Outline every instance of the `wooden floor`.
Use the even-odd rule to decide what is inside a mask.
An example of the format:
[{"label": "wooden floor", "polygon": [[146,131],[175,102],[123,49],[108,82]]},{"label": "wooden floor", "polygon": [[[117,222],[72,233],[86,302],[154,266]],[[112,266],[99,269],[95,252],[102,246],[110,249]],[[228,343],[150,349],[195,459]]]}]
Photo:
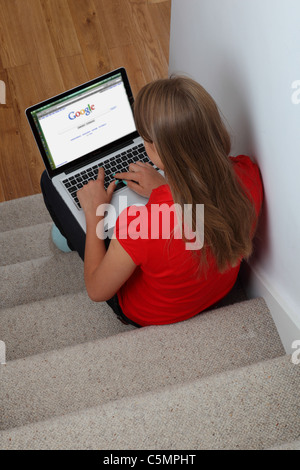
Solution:
[{"label": "wooden floor", "polygon": [[0,80],[6,84],[6,102],[0,106],[0,201],[10,200],[40,192],[39,180],[44,167],[24,114],[25,109],[29,106],[123,65],[127,70],[134,94],[146,83],[160,77],[166,77],[168,72],[169,33],[171,0],[0,0]]}]

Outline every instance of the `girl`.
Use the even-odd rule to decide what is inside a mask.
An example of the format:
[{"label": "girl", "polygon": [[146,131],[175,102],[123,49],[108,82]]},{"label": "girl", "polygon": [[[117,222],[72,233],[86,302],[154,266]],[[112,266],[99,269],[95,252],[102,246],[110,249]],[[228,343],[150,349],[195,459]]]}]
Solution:
[{"label": "girl", "polygon": [[[216,303],[231,290],[236,281],[242,259],[249,257],[252,251],[252,242],[262,201],[262,185],[258,168],[247,156],[229,157],[230,138],[213,99],[197,82],[185,77],[174,77],[155,81],[145,86],[137,96],[134,111],[137,130],[144,140],[146,150],[151,161],[164,172],[164,177],[149,164],[139,162],[130,164],[128,172],[115,174],[116,181],[121,179],[134,191],[149,198],[146,209],[128,208],[118,218],[113,238],[107,251],[103,240],[98,238],[96,231],[100,218],[96,216],[97,206],[110,202],[116,183],[111,183],[106,192],[104,188],[104,171],[100,168],[98,179],[90,182],[78,191],[78,197],[85,214],[87,226],[84,255],[84,274],[87,291],[93,301],[107,301],[120,318],[136,326],[173,323],[185,320],[196,315]],[[185,223],[175,216],[168,219],[171,225],[169,240],[163,236],[164,210],[153,237],[153,207],[173,207],[174,203],[183,211],[185,203],[193,208],[190,229],[194,234],[197,229],[197,204],[204,204],[204,246],[197,250],[188,250],[184,230],[181,238],[175,237],[175,228]],[[77,250],[83,254],[84,235]],[[46,184],[42,177],[42,189],[47,200]],[[130,227],[135,227],[134,237],[130,231]],[[64,233],[61,220],[56,220]],[[138,226],[142,230],[139,237]]]}]

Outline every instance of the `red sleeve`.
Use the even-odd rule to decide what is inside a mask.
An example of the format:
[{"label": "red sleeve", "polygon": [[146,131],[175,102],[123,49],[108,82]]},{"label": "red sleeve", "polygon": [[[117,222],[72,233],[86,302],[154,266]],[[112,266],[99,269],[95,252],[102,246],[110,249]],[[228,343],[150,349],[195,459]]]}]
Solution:
[{"label": "red sleeve", "polygon": [[123,210],[117,220],[115,228],[114,235],[121,245],[130,256],[136,265],[140,265],[145,263],[147,259],[147,250],[148,228],[148,214],[146,206],[130,206]]}]

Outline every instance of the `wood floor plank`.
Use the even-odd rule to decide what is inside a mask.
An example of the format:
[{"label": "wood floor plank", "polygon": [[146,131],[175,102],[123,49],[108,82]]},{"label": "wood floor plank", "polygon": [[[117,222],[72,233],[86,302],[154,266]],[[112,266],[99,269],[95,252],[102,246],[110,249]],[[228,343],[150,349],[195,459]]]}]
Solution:
[{"label": "wood floor plank", "polygon": [[69,57],[62,57],[58,58],[58,62],[65,87],[66,90],[77,86],[89,80],[89,75],[85,63],[83,56],[81,55],[77,55]]},{"label": "wood floor plank", "polygon": [[125,67],[128,75],[132,90],[134,96],[136,96],[141,87],[145,85],[146,81],[139,59],[137,52],[133,44],[120,47],[116,47],[112,49],[108,49],[110,54],[113,68]]},{"label": "wood floor plank", "polygon": [[81,47],[87,70],[91,79],[101,75],[109,71],[111,67],[106,40],[96,10],[93,0],[68,0],[68,3]]},{"label": "wood floor plank", "polygon": [[82,53],[81,48],[79,43],[67,0],[41,0],[41,5],[43,9],[46,20],[55,52],[57,58],[77,55]]},{"label": "wood floor plank", "polygon": [[156,32],[156,36],[159,41],[167,63],[169,62],[169,46],[170,28],[170,24],[166,23],[165,11],[162,7],[162,4],[156,2],[148,5],[149,12],[151,16],[154,27]]},{"label": "wood floor plank", "polygon": [[12,11],[6,6],[7,10],[13,18],[13,29],[7,32],[7,36],[4,37],[4,42],[9,41],[11,36],[21,37],[23,42],[13,41],[11,50],[12,58],[21,53],[17,50],[24,51],[24,60],[13,61],[8,63],[2,58],[4,67],[7,68],[28,64],[32,64],[35,69],[35,73],[41,77],[41,87],[45,98],[55,94],[63,90],[63,82],[60,73],[54,50],[41,5],[40,0],[14,0],[5,3],[5,5],[14,4],[16,8]]},{"label": "wood floor plank", "polygon": [[0,0],[0,10],[1,14],[0,19],[0,55],[2,60],[2,64],[4,68],[12,67],[22,65],[28,63],[30,59],[31,48],[25,46],[25,39],[23,33],[22,22],[24,22],[28,12],[24,19],[20,12],[22,4],[19,0]]},{"label": "wood floor plank", "polygon": [[159,4],[159,7],[164,20],[165,26],[166,28],[169,32],[168,40],[168,44],[169,44],[170,38],[170,32],[171,8],[172,4],[171,0],[167,0]]},{"label": "wood floor plank", "polygon": [[35,75],[36,71],[31,65],[23,65],[25,66],[15,67],[8,70],[8,80],[11,93],[12,105],[15,113],[15,117],[22,139],[22,143],[26,160],[27,167],[30,177],[34,194],[40,192],[40,177],[44,169],[44,165],[30,129],[25,113],[26,108],[40,101],[42,98],[39,94],[39,88],[37,85],[40,79]]},{"label": "wood floor plank", "polygon": [[147,4],[148,2],[148,0],[128,0],[130,4]]},{"label": "wood floor plank", "polygon": [[[0,54],[0,72],[4,70],[3,61],[2,63],[1,52]],[[2,37],[1,39],[1,20],[0,23],[0,44],[2,44],[1,41]]]},{"label": "wood floor plank", "polygon": [[138,3],[130,0],[131,4],[132,17],[131,18],[131,23],[133,42],[137,51],[145,77],[148,82],[167,75],[168,68],[168,64],[163,52],[159,41],[156,37],[156,32],[149,10],[148,4],[144,3]]},{"label": "wood floor plank", "polygon": [[2,202],[6,201],[5,193],[4,192],[4,188],[3,190],[1,179],[0,182],[0,202]]},{"label": "wood floor plank", "polygon": [[31,7],[30,14],[27,20],[22,22],[23,32],[25,38],[31,37],[31,58],[30,63],[34,69],[34,73],[40,77],[39,83],[41,84],[40,91],[43,91],[43,99],[45,99],[63,91],[64,87],[63,81],[60,72],[54,49],[48,29],[43,10],[41,6],[40,0],[22,0],[23,16],[24,17],[29,6]]},{"label": "wood floor plank", "polygon": [[109,48],[121,47],[132,44],[130,21],[130,13],[131,15],[130,7],[127,1],[121,0],[94,0],[99,19]]},{"label": "wood floor plank", "polygon": [[170,0],[147,0],[147,3],[150,4],[159,4],[168,2]]},{"label": "wood floor plank", "polygon": [[0,128],[3,135],[1,140],[0,157],[0,165],[1,183],[6,200],[16,199],[16,198],[33,194],[34,192],[27,166],[20,134],[15,120],[14,111],[11,107],[5,110],[0,109]]},{"label": "wood floor plank", "polygon": [[4,194],[6,200],[14,199],[20,197],[20,193],[24,196],[34,194],[34,192],[26,162],[21,136],[15,117],[14,109],[8,106],[5,108],[0,106],[0,129],[1,135],[0,158],[0,169],[2,193]]}]

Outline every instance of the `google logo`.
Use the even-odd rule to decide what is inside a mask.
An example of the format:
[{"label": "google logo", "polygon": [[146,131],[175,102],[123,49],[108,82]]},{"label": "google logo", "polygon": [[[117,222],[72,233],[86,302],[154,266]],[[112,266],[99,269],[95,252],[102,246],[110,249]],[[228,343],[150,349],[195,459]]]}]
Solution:
[{"label": "google logo", "polygon": [[74,111],[70,112],[68,116],[70,120],[74,120],[76,118],[82,116],[80,115],[84,115],[88,116],[95,108],[95,105],[88,105],[86,108],[79,111],[75,112]]}]

